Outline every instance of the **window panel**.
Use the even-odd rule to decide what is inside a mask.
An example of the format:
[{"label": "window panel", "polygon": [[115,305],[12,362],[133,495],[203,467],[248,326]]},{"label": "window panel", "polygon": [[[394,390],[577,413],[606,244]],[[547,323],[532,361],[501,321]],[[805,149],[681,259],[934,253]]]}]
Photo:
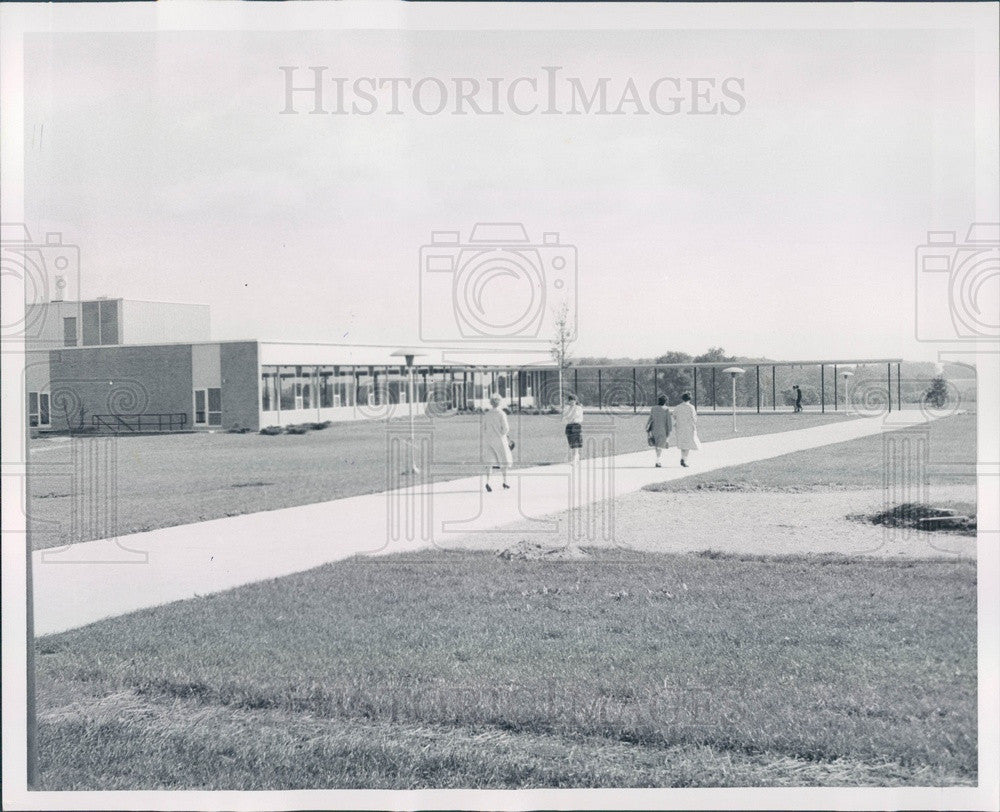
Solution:
[{"label": "window panel", "polygon": [[333,369],[329,367],[320,368],[319,375],[319,391],[318,395],[320,408],[328,408],[334,405],[334,377]]},{"label": "window panel", "polygon": [[291,410],[295,408],[295,377],[291,374],[282,374],[280,380],[280,404],[282,410]]},{"label": "window panel", "polygon": [[261,378],[261,411],[271,411],[275,409],[276,405],[274,397],[274,390],[273,376],[268,373],[262,373]]},{"label": "window panel", "polygon": [[76,347],[78,342],[77,333],[77,321],[76,317],[64,317],[64,346],[71,347]]},{"label": "window panel", "polygon": [[206,394],[205,390],[200,389],[194,391],[195,411],[195,423],[203,426],[206,422]]},{"label": "window panel", "polygon": [[97,345],[100,340],[99,302],[83,302],[81,306],[82,330],[82,342],[84,346],[90,346]]},{"label": "window panel", "polygon": [[107,345],[119,343],[118,328],[118,302],[113,300],[108,300],[99,302],[100,328],[100,342]]}]

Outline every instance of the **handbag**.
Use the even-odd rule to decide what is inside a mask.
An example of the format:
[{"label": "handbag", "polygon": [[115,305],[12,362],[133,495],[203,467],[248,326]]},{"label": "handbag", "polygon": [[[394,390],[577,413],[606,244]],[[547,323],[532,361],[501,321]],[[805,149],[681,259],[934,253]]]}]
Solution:
[{"label": "handbag", "polygon": [[648,433],[647,434],[647,442],[648,446],[652,446],[651,447],[655,445],[655,439],[652,433],[650,432]]}]

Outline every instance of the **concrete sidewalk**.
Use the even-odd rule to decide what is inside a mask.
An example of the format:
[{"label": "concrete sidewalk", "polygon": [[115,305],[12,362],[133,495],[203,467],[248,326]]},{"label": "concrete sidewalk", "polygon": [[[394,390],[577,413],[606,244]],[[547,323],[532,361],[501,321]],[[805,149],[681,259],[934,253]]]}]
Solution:
[{"label": "concrete sidewalk", "polygon": [[[166,528],[105,540],[88,542],[33,553],[36,636],[47,635],[145,608],[299,572],[358,554],[385,554],[431,547],[458,547],[464,535],[493,530],[528,518],[538,527],[531,539],[545,545],[606,540],[613,531],[609,500],[651,484],[924,423],[927,417],[915,410],[871,418],[854,419],[806,429],[708,442],[691,455],[691,468],[680,468],[676,448],[664,452],[664,468],[653,468],[653,451],[584,459],[577,467],[566,464],[511,471],[511,491],[501,489],[499,475],[493,478],[494,493],[484,492],[482,475],[434,482],[455,473],[424,471],[416,484],[386,492]],[[568,523],[552,517],[570,510]]]}]

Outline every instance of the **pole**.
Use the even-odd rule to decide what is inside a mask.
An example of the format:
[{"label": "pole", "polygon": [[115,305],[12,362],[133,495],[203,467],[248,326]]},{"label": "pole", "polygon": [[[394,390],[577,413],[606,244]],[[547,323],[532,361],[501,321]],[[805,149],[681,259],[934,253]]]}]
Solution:
[{"label": "pole", "polygon": [[838,391],[837,374],[838,372],[836,363],[833,366],[834,394],[834,411],[838,411],[839,396]]},{"label": "pole", "polygon": [[[33,580],[31,538],[31,510],[27,510],[25,530],[26,554],[25,588],[26,596],[26,759],[26,783],[29,790],[33,788],[37,779],[37,747],[36,726],[37,722],[35,692],[35,649],[33,607]],[[30,476],[25,481],[26,499],[30,499]]]},{"label": "pole", "polygon": [[733,432],[737,432],[736,421],[736,375],[731,373],[731,383],[732,405],[732,418]]},{"label": "pole", "polygon": [[891,363],[887,363],[887,396],[888,412],[891,413],[892,411],[892,403],[891,374]]},{"label": "pole", "polygon": [[598,375],[598,408],[603,409],[602,380],[602,371],[599,367],[597,371]]},{"label": "pole", "polygon": [[821,413],[825,413],[825,365],[821,363]]},{"label": "pole", "polygon": [[414,474],[420,473],[416,465],[414,417],[413,410],[414,382],[412,364],[407,364],[408,376],[408,394],[407,398],[408,404],[409,431],[410,439],[410,469],[409,473]]},{"label": "pole", "polygon": [[633,408],[634,414],[637,413],[637,392],[636,369],[634,366],[632,369],[632,392]]},{"label": "pole", "polygon": [[772,364],[772,411],[776,411],[776,366]]},{"label": "pole", "polygon": [[654,402],[658,402],[658,367],[654,366]]},{"label": "pole", "polygon": [[758,365],[755,367],[756,371],[756,410],[759,415],[761,408],[761,402],[760,379],[760,366]]},{"label": "pole", "polygon": [[901,364],[897,362],[897,369],[896,367],[897,377],[897,410],[901,411],[902,407],[901,392]]},{"label": "pole", "polygon": [[693,404],[696,411],[697,409],[697,368],[695,365],[693,368],[693,385],[692,390]]},{"label": "pole", "polygon": [[712,372],[712,405],[713,411],[717,411],[717,399],[716,376],[716,369],[714,366],[711,368]]}]

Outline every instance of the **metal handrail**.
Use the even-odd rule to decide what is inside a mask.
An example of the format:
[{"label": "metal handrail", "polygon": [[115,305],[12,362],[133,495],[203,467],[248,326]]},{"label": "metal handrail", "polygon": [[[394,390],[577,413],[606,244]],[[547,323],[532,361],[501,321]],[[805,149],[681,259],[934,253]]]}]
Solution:
[{"label": "metal handrail", "polygon": [[147,430],[167,431],[182,429],[187,425],[187,413],[141,413],[124,415],[120,414],[92,415],[92,426],[96,428],[103,428],[117,433],[121,431],[136,432]]}]

